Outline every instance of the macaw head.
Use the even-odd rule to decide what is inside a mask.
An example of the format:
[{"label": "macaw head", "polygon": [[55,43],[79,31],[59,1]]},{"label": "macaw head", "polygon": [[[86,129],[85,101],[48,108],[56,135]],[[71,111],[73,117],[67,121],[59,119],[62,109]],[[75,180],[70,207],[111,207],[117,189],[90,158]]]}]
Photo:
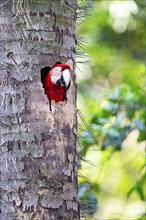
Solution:
[{"label": "macaw head", "polygon": [[65,89],[67,89],[70,83],[70,66],[58,62],[58,63],[55,64],[50,71],[50,74],[52,83],[64,88]]}]

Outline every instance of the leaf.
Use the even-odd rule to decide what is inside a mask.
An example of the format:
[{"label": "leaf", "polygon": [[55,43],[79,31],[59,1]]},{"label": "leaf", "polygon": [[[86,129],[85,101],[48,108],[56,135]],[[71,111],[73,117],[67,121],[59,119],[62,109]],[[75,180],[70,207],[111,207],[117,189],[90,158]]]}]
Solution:
[{"label": "leaf", "polygon": [[142,201],[145,201],[145,196],[143,190],[141,186],[142,185],[138,183],[136,189],[136,190]]},{"label": "leaf", "polygon": [[131,194],[136,190],[136,185],[135,185],[131,187],[127,193],[127,198],[130,198]]},{"label": "leaf", "polygon": [[131,108],[132,109],[128,109],[127,108],[126,113],[127,118],[131,120],[131,118],[132,120],[135,115],[136,111],[136,110]]},{"label": "leaf", "polygon": [[90,215],[91,213],[92,215],[96,212],[98,207],[97,204],[97,200],[94,194],[90,193],[88,193],[87,196],[87,200],[89,204]]},{"label": "leaf", "polygon": [[139,136],[137,140],[139,142],[145,141],[146,139],[146,130],[139,130]]},{"label": "leaf", "polygon": [[81,139],[83,139],[86,143],[91,144],[94,142],[94,139],[92,135],[89,131],[85,131],[84,132],[83,131],[81,135]]},{"label": "leaf", "polygon": [[139,130],[145,130],[145,126],[143,122],[141,120],[137,119],[135,120],[134,121],[135,128],[137,128]]}]

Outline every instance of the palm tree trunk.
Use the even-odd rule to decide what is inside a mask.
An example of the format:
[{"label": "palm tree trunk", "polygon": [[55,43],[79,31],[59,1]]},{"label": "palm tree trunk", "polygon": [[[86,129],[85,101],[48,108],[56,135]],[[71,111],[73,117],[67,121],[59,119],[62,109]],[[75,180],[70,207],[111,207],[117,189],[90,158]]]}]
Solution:
[{"label": "palm tree trunk", "polygon": [[40,69],[46,65],[51,65],[58,61],[66,62],[71,59],[75,68],[75,33],[76,7],[76,1],[68,0],[17,0],[13,1],[1,0],[0,3],[0,147],[0,218],[2,220],[58,220],[62,219],[71,220],[79,219],[79,213],[77,197],[77,166],[76,143],[76,96],[75,75],[73,70],[71,74],[72,78],[71,87],[68,93],[68,102],[58,106],[54,113],[50,113],[48,100],[44,93],[40,80]]}]

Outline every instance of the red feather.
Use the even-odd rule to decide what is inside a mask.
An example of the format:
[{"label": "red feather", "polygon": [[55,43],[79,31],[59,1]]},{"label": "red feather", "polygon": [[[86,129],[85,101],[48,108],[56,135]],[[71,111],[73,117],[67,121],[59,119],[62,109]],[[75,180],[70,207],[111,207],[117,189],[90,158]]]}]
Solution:
[{"label": "red feather", "polygon": [[66,64],[57,64],[53,66],[52,69],[56,67],[61,67],[62,69],[62,71],[66,69],[70,69],[70,66]]},{"label": "red feather", "polygon": [[58,86],[54,84],[51,82],[51,78],[50,74],[48,74],[43,85],[45,92],[45,93],[47,96],[49,100],[55,100],[57,102],[62,101],[63,97],[64,91],[63,87]]}]

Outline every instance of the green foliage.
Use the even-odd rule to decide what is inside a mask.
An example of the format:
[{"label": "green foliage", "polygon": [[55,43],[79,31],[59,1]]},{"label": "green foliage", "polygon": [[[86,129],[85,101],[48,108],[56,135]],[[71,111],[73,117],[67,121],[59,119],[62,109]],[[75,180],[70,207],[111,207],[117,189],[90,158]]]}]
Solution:
[{"label": "green foliage", "polygon": [[79,185],[78,190],[78,196],[80,203],[80,208],[82,217],[83,216],[87,216],[85,217],[89,216],[89,217],[94,214],[97,210],[98,205],[96,196],[95,195],[98,189],[98,185],[96,184],[91,184],[83,183]]},{"label": "green foliage", "polygon": [[[114,149],[112,150],[121,150],[122,144],[132,130],[138,129],[139,135],[137,140],[140,142],[146,139],[145,134],[146,126],[144,121],[146,117],[145,110],[145,105],[142,92],[140,87],[136,86],[136,90],[134,89],[130,89],[128,85],[123,84],[120,86],[116,86],[114,90],[110,90],[101,98],[99,102],[97,100],[97,106],[100,105],[99,109],[94,112],[90,115],[90,128],[88,128],[80,134],[82,144],[84,147],[82,151],[81,155],[85,156],[87,149],[90,145],[94,145],[98,144],[103,151],[109,147]],[[137,91],[139,91],[139,96],[137,96]],[[90,108],[89,111],[90,114]],[[88,105],[87,108],[88,110]]]},{"label": "green foliage", "polygon": [[145,201],[145,186],[146,178],[145,165],[143,166],[142,167],[140,171],[140,175],[139,179],[137,179],[136,183],[131,187],[127,193],[127,198],[129,198],[134,191],[136,191],[142,201]]},{"label": "green foliage", "polygon": [[[143,202],[145,198],[144,191],[145,172],[144,147],[144,142],[146,139],[146,119],[145,78],[145,60],[146,52],[145,29],[146,17],[145,10],[146,6],[145,1],[130,0],[130,1],[123,0],[115,1],[98,0],[90,4],[86,7],[85,1],[80,1],[80,8],[84,9],[84,16],[79,20],[77,46],[79,57],[77,61],[79,62],[77,74],[78,86],[78,107],[81,111],[78,111],[78,124],[79,144],[78,148],[79,154],[84,160],[80,161],[80,166],[79,170],[88,180],[83,179],[79,177],[79,182],[82,187],[79,187],[79,196],[80,200],[89,202],[96,201],[96,206],[91,206],[88,212],[91,216],[94,213],[95,217],[120,220],[127,219],[127,216],[132,216],[131,219],[136,220],[144,218],[143,211],[137,211],[133,208],[135,204],[141,207],[140,210],[144,207]],[[124,208],[117,211],[121,216],[114,214],[116,208],[111,205],[111,200],[114,204],[116,200]],[[111,178],[113,170],[117,169],[117,177],[116,182]],[[96,163],[93,167],[84,161]],[[113,207],[113,212],[108,211],[108,206]],[[135,216],[131,215],[130,209],[134,210]],[[100,201],[104,204],[102,208],[100,205]],[[93,186],[98,186],[98,189],[95,190]],[[107,188],[109,183],[111,191]],[[120,164],[122,168],[118,168]],[[101,217],[98,213],[102,213]],[[126,206],[128,210],[126,213]]]}]

